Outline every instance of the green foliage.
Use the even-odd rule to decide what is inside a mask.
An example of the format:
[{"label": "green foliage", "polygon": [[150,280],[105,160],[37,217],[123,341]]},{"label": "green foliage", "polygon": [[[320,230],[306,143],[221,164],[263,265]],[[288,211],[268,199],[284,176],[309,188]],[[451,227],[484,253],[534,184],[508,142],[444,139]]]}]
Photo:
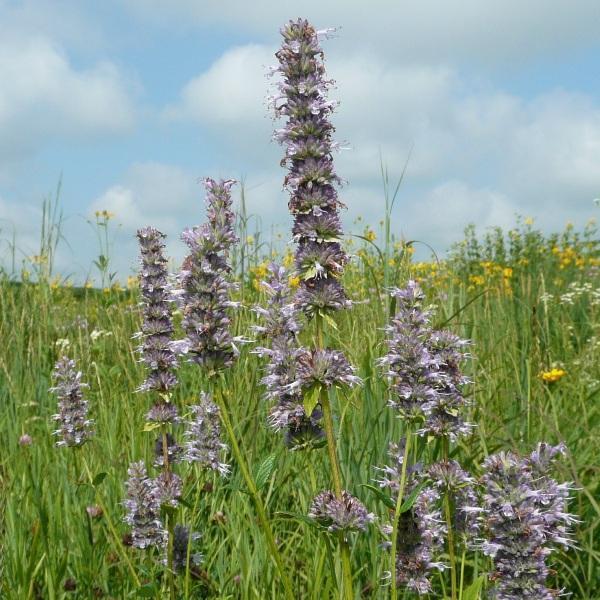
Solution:
[{"label": "green foliage", "polygon": [[[376,250],[370,236],[351,252],[359,257],[346,271],[344,284],[354,299],[370,299],[339,315],[336,328],[326,326],[327,344],[343,350],[366,384],[348,394],[330,393],[336,409],[342,477],[349,490],[384,521],[390,512],[390,501],[374,483],[376,467],[385,463],[388,442],[400,440],[402,425],[386,406],[386,384],[373,363],[383,352],[381,329],[393,307],[374,291],[418,277],[437,308],[436,320],[474,342],[471,375],[474,380],[469,420],[478,424],[473,436],[459,444],[457,458],[476,474],[483,457],[502,448],[529,451],[539,439],[554,443],[564,439],[570,452],[558,477],[574,481],[579,490],[570,508],[582,519],[576,533],[579,549],[555,555],[550,585],[569,590],[575,598],[600,598],[600,474],[598,470],[600,411],[600,283],[597,238],[591,227],[580,235],[571,228],[560,234],[545,236],[526,223],[506,235],[495,229],[480,240],[472,229],[446,262],[413,263],[408,245],[387,240],[384,253]],[[1,598],[162,598],[164,568],[160,554],[139,551],[127,545],[122,503],[128,463],[144,458],[150,465],[156,433],[144,430],[148,398],[135,392],[144,375],[136,358],[132,336],[139,328],[138,292],[64,287],[5,279],[0,280],[0,420]],[[265,427],[269,406],[262,400],[261,363],[246,345],[224,383],[232,425],[270,519],[276,540],[298,598],[332,598],[337,588],[332,571],[332,549],[325,537],[304,518],[315,494],[329,485],[326,447],[294,452],[285,449],[282,438]],[[182,598],[282,598],[282,588],[239,468],[231,458],[232,472],[226,481],[185,466],[179,467],[186,492],[179,519],[203,535],[198,544],[204,559],[198,570],[177,581]],[[98,436],[80,450],[54,447],[52,415],[56,412],[55,400],[48,391],[53,363],[63,351],[76,358],[89,385],[88,397]],[[390,563],[376,525],[351,540],[355,588],[362,598],[386,598],[390,593],[382,578]],[[254,241],[239,258],[240,296],[245,306],[266,301],[255,284],[262,258]],[[490,565],[480,554],[465,560],[463,599],[485,597]],[[207,383],[197,369],[185,364],[180,371],[181,384],[173,397],[183,414]],[[236,315],[235,333],[248,335],[256,316],[242,309]],[[553,383],[539,376],[554,367],[566,373]],[[425,456],[436,457],[436,447],[422,440]],[[90,517],[85,507],[102,506],[101,514]],[[20,446],[19,437],[27,432],[34,443]],[[437,577],[435,598],[443,596],[441,579]]]}]

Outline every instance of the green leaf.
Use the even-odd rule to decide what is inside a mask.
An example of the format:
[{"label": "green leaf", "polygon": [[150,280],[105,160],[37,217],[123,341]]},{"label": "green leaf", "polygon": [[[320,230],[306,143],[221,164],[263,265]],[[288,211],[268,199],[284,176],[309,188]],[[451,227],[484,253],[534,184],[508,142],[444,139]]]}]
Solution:
[{"label": "green leaf", "polygon": [[287,512],[275,512],[274,515],[276,517],[287,520],[292,520],[304,523],[309,525],[313,527],[320,528],[320,525],[313,519],[305,515]]},{"label": "green leaf", "polygon": [[107,472],[101,472],[97,474],[96,474],[94,478],[93,477],[92,485],[95,487],[99,486],[104,480],[107,476]]},{"label": "green leaf", "polygon": [[337,331],[338,327],[335,321],[330,315],[325,312],[321,311],[319,311],[320,316],[325,320],[330,327]]},{"label": "green leaf", "polygon": [[275,469],[276,463],[276,458],[277,458],[275,454],[271,454],[260,464],[257,470],[255,478],[255,484],[258,490],[260,491],[270,479]]},{"label": "green leaf", "polygon": [[145,422],[144,426],[142,431],[146,432],[150,432],[155,430],[156,429],[161,427],[161,423],[157,422]]},{"label": "green leaf", "polygon": [[381,489],[369,484],[363,484],[361,485],[369,490],[390,509],[395,509],[395,504],[392,498],[383,492]]},{"label": "green leaf", "polygon": [[319,401],[321,390],[322,388],[320,384],[316,384],[305,393],[303,399],[303,404],[306,415],[310,417],[314,409],[317,405]]},{"label": "green leaf", "polygon": [[404,513],[411,509],[421,491],[426,487],[427,483],[423,482],[412,490],[412,491],[406,499],[402,504],[400,510],[400,514]]},{"label": "green leaf", "polygon": [[465,589],[462,595],[463,600],[479,600],[480,596],[486,576],[485,575],[481,575],[475,579],[468,588]]}]

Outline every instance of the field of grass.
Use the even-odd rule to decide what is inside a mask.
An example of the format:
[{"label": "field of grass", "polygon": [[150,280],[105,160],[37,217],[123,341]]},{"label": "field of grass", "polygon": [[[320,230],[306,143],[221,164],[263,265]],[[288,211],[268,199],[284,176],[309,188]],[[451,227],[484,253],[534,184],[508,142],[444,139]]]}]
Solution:
[{"label": "field of grass", "polygon": [[[578,548],[552,554],[549,586],[571,592],[575,598],[600,599],[600,265],[596,231],[592,226],[579,235],[571,226],[556,236],[543,236],[528,220],[509,232],[493,231],[479,240],[471,228],[446,261],[413,262],[411,244],[396,243],[384,232],[363,231],[347,243],[353,257],[342,282],[357,305],[337,315],[337,328],[326,326],[326,343],[343,351],[365,384],[332,397],[343,483],[383,523],[390,511],[372,488],[379,466],[386,464],[388,443],[400,439],[404,425],[387,406],[387,383],[374,361],[386,352],[383,328],[394,309],[385,288],[417,278],[435,309],[435,323],[473,341],[471,352],[468,420],[477,424],[473,435],[459,442],[451,454],[478,477],[484,457],[503,449],[529,453],[538,441],[565,442],[569,452],[557,465],[556,478],[577,486],[569,509],[579,517],[575,535]],[[1,598],[18,599],[168,597],[162,553],[129,547],[122,501],[129,463],[143,459],[151,466],[156,433],[144,431],[149,399],[136,391],[144,377],[132,337],[141,327],[138,287],[77,288],[54,281],[40,270],[39,278],[4,274],[0,282],[0,424]],[[265,510],[295,598],[337,598],[340,573],[334,538],[321,533],[306,516],[315,494],[331,486],[326,447],[289,452],[280,436],[265,426],[269,407],[260,381],[264,362],[252,353],[255,342],[244,344],[234,366],[226,371],[222,388],[235,438]],[[184,499],[177,518],[202,534],[195,547],[204,555],[199,569],[178,577],[175,583],[177,598],[285,598],[279,571],[270,553],[252,494],[235,457],[230,454],[231,474],[225,479],[184,463],[176,467],[184,481]],[[52,416],[57,410],[55,396],[49,392],[54,362],[63,354],[76,359],[89,388],[85,391],[97,434],[81,448],[56,448]],[[242,232],[243,242],[233,258],[241,308],[234,313],[234,334],[251,338],[256,316],[249,308],[267,300],[259,285],[271,257],[286,263],[290,258],[265,256],[270,251]],[[383,548],[377,521],[364,533],[350,535],[351,563],[356,598],[389,598],[389,552]],[[485,598],[490,561],[475,550],[462,557],[461,599]],[[183,363],[174,397],[182,415],[209,383],[199,367]],[[434,598],[450,597],[448,571],[433,576]],[[425,463],[436,459],[440,449],[424,440],[419,451]],[[548,382],[539,375],[556,367],[566,373]],[[301,338],[312,340],[314,324],[307,324]],[[27,433],[31,444],[19,439]]]}]

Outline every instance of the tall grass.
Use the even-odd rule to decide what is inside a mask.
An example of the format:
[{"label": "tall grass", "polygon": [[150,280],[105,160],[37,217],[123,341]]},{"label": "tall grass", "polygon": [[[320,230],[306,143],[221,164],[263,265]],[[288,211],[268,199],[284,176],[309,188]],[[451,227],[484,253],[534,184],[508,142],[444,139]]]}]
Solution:
[{"label": "tall grass", "polygon": [[[568,459],[561,464],[561,478],[574,481],[578,489],[571,507],[581,520],[576,533],[579,550],[556,554],[551,584],[581,598],[600,598],[600,508],[599,504],[600,406],[600,277],[596,231],[591,227],[580,235],[572,229],[546,237],[525,222],[506,234],[496,229],[480,240],[471,228],[445,262],[414,263],[409,246],[393,242],[389,226],[382,235],[383,252],[373,234],[363,242],[348,242],[356,260],[348,267],[343,281],[352,298],[366,301],[339,315],[338,329],[327,328],[328,345],[341,349],[358,369],[365,386],[336,396],[338,443],[343,479],[370,510],[385,519],[388,509],[366,486],[376,477],[375,467],[386,463],[387,442],[400,439],[401,424],[386,406],[386,383],[373,364],[384,351],[382,330],[391,309],[383,289],[418,277],[437,309],[436,322],[474,341],[471,374],[474,380],[469,420],[478,424],[474,435],[461,443],[456,452],[464,467],[476,472],[484,457],[500,449],[528,452],[538,440],[567,443]],[[137,290],[71,288],[50,283],[51,255],[46,272],[33,281],[4,277],[0,281],[0,416],[1,596],[8,599],[161,597],[164,569],[161,556],[129,547],[122,503],[128,463],[144,458],[150,463],[155,437],[143,431],[146,400],[134,392],[144,377],[135,355],[132,335],[140,329]],[[275,540],[298,598],[319,599],[337,596],[333,548],[305,517],[315,493],[330,486],[326,448],[291,452],[265,424],[268,407],[262,399],[261,366],[248,344],[225,377],[224,394],[234,432],[274,532]],[[244,477],[233,459],[232,474],[224,483],[191,467],[182,470],[185,491],[182,520],[203,535],[198,545],[204,556],[203,566],[178,588],[181,598],[282,598],[283,591]],[[97,437],[81,449],[55,448],[51,415],[56,412],[56,400],[48,391],[53,363],[64,351],[76,358],[90,387],[88,394]],[[375,526],[352,540],[351,560],[357,598],[389,598],[389,556],[380,546],[381,538]],[[247,244],[247,219],[244,215],[244,249],[239,258],[239,297],[245,308],[237,312],[234,332],[247,335],[256,317],[247,307],[265,301],[255,281],[268,258]],[[183,364],[175,400],[182,414],[208,384],[199,370]],[[476,553],[465,565],[466,582],[490,570],[489,560]],[[554,366],[561,366],[567,374],[555,383],[544,382],[538,375]],[[442,597],[449,580],[437,578],[433,597]],[[92,517],[85,508],[99,506],[101,515]],[[24,433],[32,437],[31,445],[18,443]],[[463,599],[479,597],[473,587]],[[56,231],[48,239],[53,253]],[[483,579],[482,597],[490,583]]]}]

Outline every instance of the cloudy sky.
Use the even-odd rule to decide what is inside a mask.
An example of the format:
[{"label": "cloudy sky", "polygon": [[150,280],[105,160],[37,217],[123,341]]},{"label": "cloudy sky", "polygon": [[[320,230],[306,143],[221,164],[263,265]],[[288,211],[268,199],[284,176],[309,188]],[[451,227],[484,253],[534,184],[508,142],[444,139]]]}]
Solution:
[{"label": "cloudy sky", "polygon": [[36,253],[42,199],[52,193],[62,174],[62,203],[68,244],[62,244],[57,266],[64,272],[84,276],[98,250],[89,220],[96,209],[115,212],[114,263],[124,278],[135,265],[136,251],[132,236],[137,228],[151,223],[170,235],[169,251],[177,258],[184,252],[177,237],[182,228],[204,220],[202,176],[244,179],[248,211],[258,217],[267,233],[275,226],[286,236],[289,229],[286,194],[282,191],[281,148],[269,140],[274,126],[264,102],[272,82],[265,75],[279,43],[279,28],[287,19],[304,16],[319,28],[338,27],[337,37],[323,42],[328,73],[338,83],[331,95],[341,103],[334,117],[338,138],[350,147],[336,157],[339,173],[347,182],[340,194],[348,206],[347,227],[361,233],[353,221],[359,215],[376,225],[384,213],[381,159],[395,182],[410,156],[394,214],[394,231],[408,239],[422,239],[442,253],[471,220],[480,227],[513,225],[516,213],[533,217],[543,230],[562,228],[568,220],[580,227],[598,211],[592,200],[600,195],[600,5],[599,0],[465,0],[404,2],[343,0],[290,2],[279,0],[70,0],[0,0],[0,251],[4,253],[15,230],[19,256]]}]

